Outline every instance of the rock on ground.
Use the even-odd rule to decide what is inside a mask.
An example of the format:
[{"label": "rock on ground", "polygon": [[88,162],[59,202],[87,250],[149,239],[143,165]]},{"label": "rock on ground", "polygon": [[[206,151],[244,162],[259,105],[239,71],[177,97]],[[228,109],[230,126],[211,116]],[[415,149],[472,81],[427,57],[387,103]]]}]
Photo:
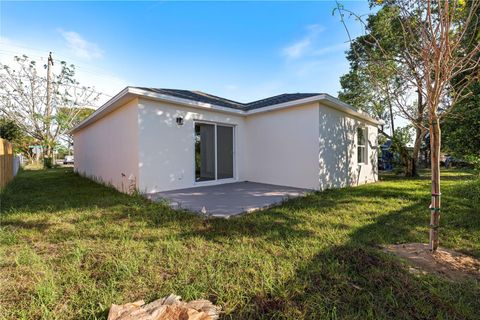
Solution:
[{"label": "rock on ground", "polygon": [[216,320],[218,319],[221,308],[213,305],[209,300],[197,300],[189,302],[185,302],[181,301],[181,297],[172,294],[167,297],[159,299],[147,304],[142,300],[121,305],[112,304],[108,316],[107,320]]}]

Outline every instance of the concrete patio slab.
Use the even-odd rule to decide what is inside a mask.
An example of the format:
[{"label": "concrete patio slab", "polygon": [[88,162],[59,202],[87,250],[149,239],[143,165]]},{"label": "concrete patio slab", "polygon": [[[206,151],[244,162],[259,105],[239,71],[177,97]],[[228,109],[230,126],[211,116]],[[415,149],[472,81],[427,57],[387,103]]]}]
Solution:
[{"label": "concrete patio slab", "polygon": [[313,190],[250,182],[239,182],[210,186],[204,186],[149,194],[148,198],[156,201],[165,200],[169,202],[172,208],[177,209],[185,209],[196,212],[201,212],[204,207],[206,211],[202,213],[212,216],[227,218],[239,214],[268,208],[274,205],[279,204],[288,199],[303,196]]}]

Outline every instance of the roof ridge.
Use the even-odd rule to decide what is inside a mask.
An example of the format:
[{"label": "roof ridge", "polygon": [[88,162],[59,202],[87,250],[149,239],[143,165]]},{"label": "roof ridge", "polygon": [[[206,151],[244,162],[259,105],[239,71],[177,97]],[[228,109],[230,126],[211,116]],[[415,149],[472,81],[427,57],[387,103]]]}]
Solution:
[{"label": "roof ridge", "polygon": [[288,102],[313,97],[322,93],[283,93],[273,96],[245,103],[240,102],[214,95],[198,90],[172,89],[168,88],[156,88],[136,87],[140,89],[147,90],[180,98],[188,99],[206,103],[214,104],[221,106],[245,111]]},{"label": "roof ridge", "polygon": [[176,97],[214,104],[217,104],[221,106],[242,110],[246,108],[244,104],[242,103],[221,97],[212,95],[198,90],[173,89],[171,88],[154,88],[136,87],[141,89],[168,95]]},{"label": "roof ridge", "polygon": [[193,90],[190,92],[192,92],[205,96],[213,98],[222,100],[226,102],[233,103],[241,106],[245,106],[247,104],[243,103],[229,99],[214,95],[201,91],[197,90]]},{"label": "roof ridge", "polygon": [[256,100],[246,103],[246,105],[248,105],[256,103],[263,101],[264,101],[274,98],[279,98],[277,97],[288,95],[288,93],[284,93],[280,94],[273,96],[257,100]]},{"label": "roof ridge", "polygon": [[[300,95],[305,97],[309,97],[319,95],[322,93],[302,93],[296,92],[298,93],[286,93],[280,94],[262,99],[253,101],[246,104],[247,108],[251,107],[253,105],[270,100],[274,100],[279,98],[282,97],[297,95]],[[303,99],[301,98],[300,98],[298,99]],[[296,99],[295,99],[293,100],[298,100]]]}]

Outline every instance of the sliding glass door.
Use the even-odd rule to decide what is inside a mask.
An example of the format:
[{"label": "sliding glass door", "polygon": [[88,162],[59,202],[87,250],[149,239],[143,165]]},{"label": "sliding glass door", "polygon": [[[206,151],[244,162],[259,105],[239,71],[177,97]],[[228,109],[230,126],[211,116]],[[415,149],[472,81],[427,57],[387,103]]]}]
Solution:
[{"label": "sliding glass door", "polygon": [[195,125],[195,181],[198,182],[234,178],[234,138],[233,127],[223,125],[197,122]]},{"label": "sliding glass door", "polygon": [[233,127],[217,125],[217,179],[224,179],[233,178]]},{"label": "sliding glass door", "polygon": [[195,125],[195,160],[196,182],[204,181],[215,180],[215,126],[211,124],[197,123]]}]

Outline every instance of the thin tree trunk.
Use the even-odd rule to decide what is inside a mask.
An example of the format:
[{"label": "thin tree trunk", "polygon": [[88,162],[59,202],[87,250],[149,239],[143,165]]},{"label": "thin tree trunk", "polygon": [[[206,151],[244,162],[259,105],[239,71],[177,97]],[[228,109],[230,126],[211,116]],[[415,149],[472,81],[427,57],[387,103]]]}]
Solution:
[{"label": "thin tree trunk", "polygon": [[49,168],[53,166],[53,149],[50,145],[46,145],[43,150],[43,165],[47,168]]},{"label": "thin tree trunk", "polygon": [[405,171],[405,176],[408,177],[412,177],[414,176],[415,168],[415,163],[413,159],[413,158],[409,157],[411,156],[407,154],[406,156]]},{"label": "thin tree trunk", "polygon": [[395,131],[394,124],[394,120],[392,104],[389,101],[389,110],[390,116],[391,130],[391,134],[393,138]]},{"label": "thin tree trunk", "polygon": [[33,162],[34,164],[35,159],[33,154],[31,154],[28,152],[26,153],[25,153],[28,159],[28,163],[32,164]]},{"label": "thin tree trunk", "polygon": [[412,174],[414,170],[414,163],[413,158],[412,158],[406,145],[401,147],[400,151],[399,149],[400,156],[404,165],[404,174],[406,177],[410,177],[414,176]]},{"label": "thin tree trunk", "polygon": [[418,176],[418,167],[421,144],[426,132],[420,128],[418,126],[416,129],[416,134],[412,156],[412,169],[411,176]]},{"label": "thin tree trunk", "polygon": [[411,162],[412,160],[412,171],[410,176],[418,176],[418,162],[421,145],[423,139],[426,132],[420,127],[423,123],[424,119],[424,110],[425,106],[423,102],[423,96],[422,85],[420,82],[418,85],[417,92],[418,96],[417,101],[416,134],[412,157]]},{"label": "thin tree trunk", "polygon": [[431,157],[431,179],[432,185],[431,189],[432,193],[432,198],[430,207],[431,213],[429,246],[431,251],[437,251],[439,240],[438,232],[440,216],[441,203],[440,198],[441,198],[440,187],[440,157],[441,133],[438,119],[435,115],[430,125],[430,135]]},{"label": "thin tree trunk", "polygon": [[404,148],[403,155],[405,167],[405,176],[408,177],[413,177],[417,176],[416,162],[414,152],[411,155],[406,145]]}]

